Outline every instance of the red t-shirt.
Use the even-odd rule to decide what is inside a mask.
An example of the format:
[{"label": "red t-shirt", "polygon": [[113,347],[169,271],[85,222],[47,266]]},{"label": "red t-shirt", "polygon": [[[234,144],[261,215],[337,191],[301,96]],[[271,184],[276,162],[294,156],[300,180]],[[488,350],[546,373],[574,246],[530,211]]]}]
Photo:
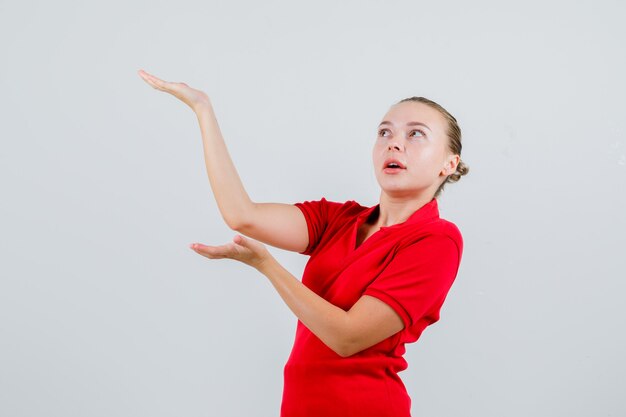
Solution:
[{"label": "red t-shirt", "polygon": [[403,223],[381,228],[355,249],[358,227],[369,218],[378,218],[379,205],[364,207],[354,201],[334,202],[323,199],[316,201],[307,201],[294,204],[303,211],[308,226],[309,244],[303,254],[310,256],[302,277],[303,284],[325,299],[347,311],[364,295],[374,296],[391,306],[401,317],[405,325],[404,329],[375,345],[348,357],[339,356],[298,320],[294,345],[284,369],[284,386],[280,417],[409,417],[411,400],[398,373],[409,366],[404,358],[405,344],[415,342],[426,327],[439,320],[439,311],[456,276],[462,255],[463,241],[459,229],[452,223],[439,217],[437,200],[433,199],[416,211]]}]

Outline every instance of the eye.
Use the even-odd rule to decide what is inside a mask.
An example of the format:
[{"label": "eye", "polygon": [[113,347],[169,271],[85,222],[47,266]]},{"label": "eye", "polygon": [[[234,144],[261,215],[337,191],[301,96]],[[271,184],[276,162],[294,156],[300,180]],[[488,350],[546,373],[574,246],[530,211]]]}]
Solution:
[{"label": "eye", "polygon": [[384,136],[383,132],[384,133],[385,132],[389,132],[389,130],[388,129],[380,129],[378,133],[380,137],[381,136]]},{"label": "eye", "polygon": [[418,130],[414,130],[410,132],[410,137],[413,133],[418,132],[422,135],[420,136],[425,136],[425,135],[424,131],[417,129]]}]

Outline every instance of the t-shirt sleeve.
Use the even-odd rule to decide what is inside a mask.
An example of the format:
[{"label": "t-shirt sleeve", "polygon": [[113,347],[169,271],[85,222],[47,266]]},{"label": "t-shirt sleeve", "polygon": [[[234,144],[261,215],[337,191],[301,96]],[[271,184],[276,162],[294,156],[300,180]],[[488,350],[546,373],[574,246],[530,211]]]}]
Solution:
[{"label": "t-shirt sleeve", "polygon": [[460,261],[461,254],[456,242],[448,235],[430,235],[400,250],[381,273],[364,291],[364,295],[369,295],[377,298],[388,304],[399,314],[407,329],[426,315],[432,312],[431,323],[439,319],[439,307],[443,302],[456,277]]},{"label": "t-shirt sleeve", "polygon": [[307,224],[309,243],[307,247],[301,254],[310,255],[315,251],[328,225],[332,220],[339,209],[344,204],[336,202],[329,201],[322,197],[320,200],[307,201],[294,203],[294,205],[300,209],[304,215]]}]

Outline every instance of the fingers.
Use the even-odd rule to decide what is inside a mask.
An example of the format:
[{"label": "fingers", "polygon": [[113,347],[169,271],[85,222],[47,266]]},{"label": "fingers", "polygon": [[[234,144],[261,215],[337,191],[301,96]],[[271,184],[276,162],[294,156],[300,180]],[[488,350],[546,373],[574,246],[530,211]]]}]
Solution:
[{"label": "fingers", "polygon": [[198,243],[190,244],[189,247],[197,253],[211,259],[230,258],[244,263],[258,269],[258,268],[266,263],[271,257],[265,246],[258,242],[240,235],[236,235],[230,243],[224,245],[216,246],[203,245]]},{"label": "fingers", "polygon": [[[243,261],[245,262],[254,252],[253,248],[237,240],[239,238],[235,237],[232,242],[222,245],[217,246],[205,245],[197,243],[190,244],[189,247],[197,253],[211,259],[217,259],[228,258]],[[239,239],[244,239],[240,235]]]},{"label": "fingers", "polygon": [[162,90],[166,90],[171,89],[171,83],[160,79],[142,70],[138,71],[138,73],[146,82],[156,89]]},{"label": "fingers", "polygon": [[197,243],[189,245],[191,249],[202,255],[212,259],[230,258],[234,258],[238,253],[236,249],[233,244],[228,244],[217,246],[212,246]]},{"label": "fingers", "polygon": [[180,87],[183,86],[188,87],[187,84],[183,83],[169,82],[161,79],[153,75],[148,73],[143,70],[139,70],[138,73],[144,80],[153,87],[153,88],[172,93],[176,93],[180,91]]}]

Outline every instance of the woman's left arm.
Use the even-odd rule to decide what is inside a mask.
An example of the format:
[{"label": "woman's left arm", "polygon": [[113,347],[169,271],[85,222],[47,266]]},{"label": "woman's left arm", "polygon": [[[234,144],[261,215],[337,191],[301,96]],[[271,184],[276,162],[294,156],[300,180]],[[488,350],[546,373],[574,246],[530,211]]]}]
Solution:
[{"label": "woman's left arm", "polygon": [[236,235],[231,243],[219,246],[210,246],[198,244],[189,245],[194,251],[210,259],[228,258],[237,260],[252,266],[268,278],[286,304],[304,325],[332,350],[342,357],[350,356],[378,343],[403,329],[404,323],[398,314],[387,304],[375,297],[364,295],[347,311],[332,304],[308,288],[281,265],[268,251],[263,244],[240,235]]}]

